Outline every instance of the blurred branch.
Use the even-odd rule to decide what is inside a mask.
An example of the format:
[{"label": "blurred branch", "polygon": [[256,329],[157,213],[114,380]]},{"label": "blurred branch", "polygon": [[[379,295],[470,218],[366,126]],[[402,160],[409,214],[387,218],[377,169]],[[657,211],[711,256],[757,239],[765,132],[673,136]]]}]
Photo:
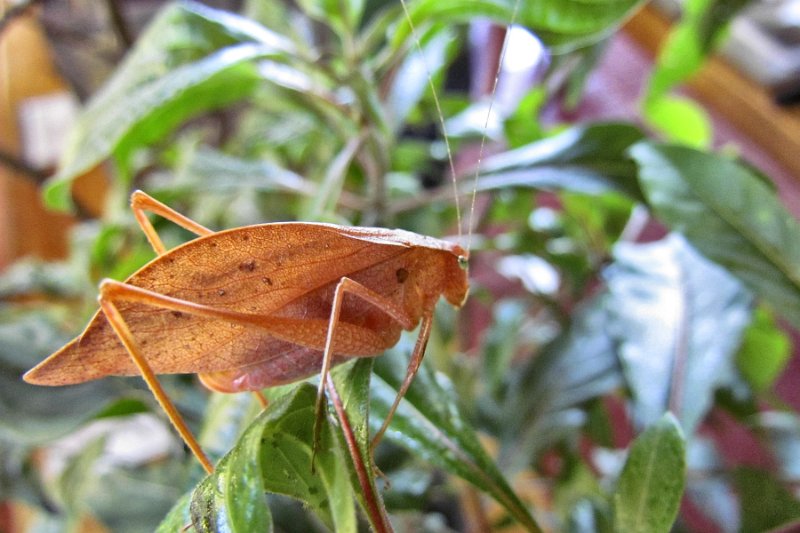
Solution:
[{"label": "blurred branch", "polygon": [[107,0],[107,5],[109,12],[112,26],[115,32],[124,46],[126,50],[130,49],[134,42],[134,38],[132,33],[122,12],[122,7],[123,1],[119,0]]},{"label": "blurred branch", "polygon": [[48,177],[48,174],[37,169],[31,166],[22,160],[0,149],[0,164],[6,166],[33,182],[38,186],[42,184]]},{"label": "blurred branch", "polygon": [[41,0],[25,0],[11,6],[0,19],[0,35],[13,20],[27,13],[28,10],[41,2]]}]

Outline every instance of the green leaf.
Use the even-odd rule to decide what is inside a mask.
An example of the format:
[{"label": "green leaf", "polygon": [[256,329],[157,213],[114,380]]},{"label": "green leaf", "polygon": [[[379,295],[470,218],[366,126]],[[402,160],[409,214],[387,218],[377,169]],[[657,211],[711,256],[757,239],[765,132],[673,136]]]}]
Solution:
[{"label": "green leaf", "polygon": [[764,392],[769,389],[785,367],[792,352],[792,344],[789,338],[776,324],[772,313],[763,308],[757,308],[754,320],[745,332],[742,344],[736,358],[736,364],[742,376],[750,385],[755,392]]},{"label": "green leaf", "polygon": [[676,518],[684,486],[686,470],[685,440],[677,422],[669,412],[663,418],[640,435],[632,444],[629,455],[619,479],[614,496],[615,530],[628,533],[648,533],[669,532]]},{"label": "green leaf", "polygon": [[[201,112],[227,105],[251,93],[256,86],[260,76],[253,63],[257,59],[268,56],[273,51],[261,45],[244,44],[224,49],[198,61],[174,68],[152,81],[139,85],[124,85],[113,82],[100,92],[81,116],[69,139],[59,172],[48,183],[45,193],[48,206],[65,210],[69,205],[69,187],[73,179],[112,155],[123,161],[137,148],[155,142],[186,119]],[[126,73],[123,69],[118,71],[118,77]]]},{"label": "green leaf", "polygon": [[669,140],[697,148],[709,148],[713,139],[711,119],[702,107],[689,98],[665,96],[647,102],[644,107],[644,113],[648,124],[664,135]]},{"label": "green leaf", "polygon": [[652,71],[647,91],[643,99],[643,112],[646,122],[671,140],[700,148],[708,148],[712,140],[712,127],[710,119],[700,106],[687,98],[669,96],[670,90],[696,73],[721,39],[725,35],[728,23],[739,10],[747,4],[747,0],[690,0],[685,3],[682,19],[672,30],[660,52],[655,67]]},{"label": "green leaf", "polygon": [[734,475],[735,485],[740,498],[741,512],[741,531],[745,533],[753,533],[765,531],[782,525],[800,519],[800,503],[785,486],[765,472],[749,468],[740,468]]},{"label": "green leaf", "polygon": [[586,414],[575,408],[586,402],[610,392],[622,385],[622,378],[612,339],[608,332],[609,315],[605,295],[599,295],[576,309],[569,327],[524,366],[514,369],[509,378],[508,401],[501,405],[497,413],[490,413],[490,418],[498,420],[498,430],[502,436],[504,448],[500,455],[516,469],[523,468],[540,452],[555,444],[567,434],[586,423]]},{"label": "green leaf", "polygon": [[[349,450],[350,457],[349,461],[352,487],[358,487],[356,495],[375,531],[384,528],[387,519],[381,493],[377,488],[374,471],[369,427],[370,387],[374,359],[364,358],[334,369],[332,374],[355,439],[357,457],[352,457],[353,449]],[[348,444],[342,431],[338,432],[341,449],[348,449]],[[360,468],[365,477],[359,478],[358,472]],[[361,465],[352,464],[357,460]],[[343,423],[340,419],[340,429]]]},{"label": "green leaf", "polygon": [[[478,183],[478,192],[511,187],[530,187],[544,189],[567,190],[589,194],[597,194],[613,191],[622,192],[636,201],[643,197],[636,179],[636,169],[627,156],[627,149],[643,138],[642,132],[633,125],[620,123],[601,123],[585,126],[578,126],[537,142],[487,158],[481,165],[481,177]],[[472,192],[473,183],[468,183],[468,193]]]},{"label": "green leaf", "polygon": [[316,391],[310,384],[302,384],[277,400],[258,416],[216,467],[215,471],[201,482],[192,495],[191,508],[192,522],[199,531],[271,531],[272,523],[265,492],[287,495],[302,501],[326,524],[348,530],[354,530],[355,516],[352,504],[352,491],[349,487],[346,472],[341,456],[334,446],[327,419],[323,420],[321,444],[316,457],[316,470],[312,469],[312,437]]},{"label": "green leaf", "polygon": [[189,508],[192,494],[191,491],[185,494],[176,502],[168,513],[161,522],[156,530],[156,533],[173,533],[177,531],[183,531],[187,525],[191,524],[191,517],[189,512]]},{"label": "green leaf", "polygon": [[396,73],[392,77],[392,81],[385,99],[385,103],[392,126],[395,131],[399,131],[407,121],[408,116],[430,88],[428,79],[437,75],[446,64],[448,56],[448,47],[452,45],[454,39],[451,32],[441,32],[425,42],[421,44],[422,52],[415,46],[399,66]]},{"label": "green leaf", "polygon": [[251,93],[260,78],[251,61],[264,56],[280,56],[293,50],[291,43],[281,36],[245,18],[190,2],[171,4],[161,11],[138,40],[134,48],[104,87],[90,101],[71,133],[57,174],[50,181],[44,195],[50,206],[59,209],[66,209],[70,206],[69,185],[75,177],[115,154],[125,159],[135,147],[157,140],[187,118],[203,111],[227,105]]},{"label": "green leaf", "polygon": [[619,243],[614,250],[615,261],[605,274],[610,296],[607,304],[610,316],[608,330],[615,343],[627,382],[634,397],[634,413],[637,421],[642,427],[654,423],[668,410],[674,412],[686,434],[691,434],[713,404],[715,389],[734,381],[734,358],[744,330],[750,320],[750,295],[737,280],[721,268],[700,255],[680,235],[672,234],[661,241],[645,244]]},{"label": "green leaf", "polygon": [[339,35],[343,39],[353,39],[352,31],[357,27],[363,11],[364,5],[364,0],[298,0],[298,5],[311,17],[333,28]]},{"label": "green leaf", "polygon": [[[469,482],[492,497],[505,508],[512,517],[529,531],[542,531],[536,522],[508,484],[504,477],[480,443],[471,425],[461,416],[455,403],[455,393],[452,385],[443,374],[431,374],[423,365],[396,413],[386,433],[386,437],[402,445],[415,455]],[[377,424],[387,414],[405,374],[406,359],[400,353],[409,353],[410,347],[402,344],[378,359],[375,364],[376,374],[372,381],[372,406],[377,416],[372,419]]]},{"label": "green leaf", "polygon": [[536,87],[528,92],[521,100],[516,110],[504,121],[504,129],[505,135],[511,148],[517,148],[527,144],[541,140],[545,135],[539,117],[540,112],[548,98],[547,91],[542,87]]},{"label": "green leaf", "polygon": [[[416,28],[435,22],[443,22],[449,24],[468,22],[478,17],[485,17],[506,25],[514,19],[515,23],[527,27],[559,54],[595,42],[622,22],[641,2],[637,0],[528,0],[520,3],[518,12],[514,18],[515,1],[493,0],[421,0],[409,4],[410,20]],[[407,39],[410,32],[408,22],[404,20],[393,34],[392,46],[399,47]]]},{"label": "green leaf", "polygon": [[643,142],[631,148],[631,154],[640,167],[640,179],[649,203],[661,221],[682,234],[704,255],[724,267],[772,306],[773,311],[800,326],[800,224],[780,202],[775,192],[762,182],[758,176],[743,166],[721,156],[705,153],[684,147]]}]

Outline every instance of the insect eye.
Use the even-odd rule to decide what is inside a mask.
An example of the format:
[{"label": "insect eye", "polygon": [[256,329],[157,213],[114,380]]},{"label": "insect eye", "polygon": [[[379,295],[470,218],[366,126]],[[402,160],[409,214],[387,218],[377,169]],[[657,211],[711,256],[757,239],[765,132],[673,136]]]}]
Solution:
[{"label": "insect eye", "polygon": [[468,265],[468,258],[465,256],[460,255],[459,257],[458,255],[458,263],[461,268],[465,270],[467,269]]}]

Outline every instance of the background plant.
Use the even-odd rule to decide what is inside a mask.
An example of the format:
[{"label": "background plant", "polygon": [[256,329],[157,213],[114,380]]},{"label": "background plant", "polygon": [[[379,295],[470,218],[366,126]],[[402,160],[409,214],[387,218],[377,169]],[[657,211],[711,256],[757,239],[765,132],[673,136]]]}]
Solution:
[{"label": "background plant", "polygon": [[[499,530],[514,525],[581,531],[666,531],[673,523],[685,488],[684,509],[698,508],[723,530],[758,531],[798,519],[800,508],[790,489],[797,480],[798,417],[772,390],[791,350],[778,322],[792,328],[800,324],[800,229],[761,174],[732,157],[648,138],[635,124],[547,125],[537,118],[538,104],[577,95],[603,44],[639,2],[522,2],[516,21],[534,31],[555,55],[552,71],[575,63],[563,94],[542,83],[507,117],[482,168],[478,221],[471,261],[472,297],[464,311],[439,310],[425,365],[376,457],[392,488],[381,492],[396,529],[446,531],[477,523]],[[356,483],[336,425],[326,426],[318,476],[309,470],[313,391],[306,383],[269,391],[272,407],[260,415],[248,396],[206,395],[189,376],[165,378],[166,385],[220,463],[216,474],[206,479],[181,450],[135,466],[108,459],[112,433],[100,433],[61,469],[50,470],[37,451],[90,422],[123,422],[155,409],[136,379],[112,379],[64,389],[31,388],[18,376],[78,332],[95,309],[96,282],[106,276],[122,279],[153,256],[127,209],[128,191],[139,186],[208,227],[223,228],[266,221],[299,219],[400,227],[439,237],[455,233],[456,217],[439,128],[438,112],[427,89],[430,72],[449,123],[466,123],[450,141],[457,156],[480,142],[484,124],[466,120],[480,106],[447,82],[465,50],[465,24],[481,16],[508,25],[515,6],[498,0],[422,0],[408,3],[414,34],[399,4],[302,1],[295,4],[251,2],[244,17],[189,3],[167,5],[155,18],[105,86],[87,104],[62,165],[43,193],[53,208],[69,209],[71,180],[105,160],[113,174],[104,218],[77,226],[70,258],[62,263],[21,262],[5,272],[0,283],[3,498],[34,508],[38,527],[84,528],[91,517],[115,531],[178,530],[191,521],[198,530],[356,529],[367,494]],[[695,1],[672,43],[695,43],[691,60],[677,67],[666,51],[643,102],[644,116],[671,139],[707,147],[703,115],[690,105],[695,132],[676,126],[668,89],[700,65],[740,3]],[[387,356],[342,367],[336,377],[362,447],[369,427],[378,427],[403,373],[412,337],[405,338]],[[735,426],[770,460],[768,468],[728,468],[724,432]],[[648,215],[662,223],[664,238],[641,244],[636,227]],[[172,246],[190,237],[160,220],[158,230]],[[469,162],[459,169],[458,191],[466,195],[474,189]],[[692,527],[691,514],[682,513],[676,527]]]}]

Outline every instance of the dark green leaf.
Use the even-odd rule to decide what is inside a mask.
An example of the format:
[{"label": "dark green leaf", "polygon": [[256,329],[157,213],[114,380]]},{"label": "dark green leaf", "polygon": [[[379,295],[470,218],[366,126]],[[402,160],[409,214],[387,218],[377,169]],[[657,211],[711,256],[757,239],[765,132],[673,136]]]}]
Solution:
[{"label": "dark green leaf", "polygon": [[632,444],[629,455],[619,479],[614,498],[615,530],[630,533],[654,533],[670,531],[677,514],[683,491],[686,473],[685,440],[677,422],[671,414],[667,414],[663,418],[640,435]]},{"label": "dark green leaf", "polygon": [[[373,358],[363,358],[351,364],[342,365],[334,370],[333,375],[337,390],[340,391],[342,403],[347,417],[347,422],[354,433],[357,457],[351,456],[354,452],[348,445],[342,426],[344,422],[340,420],[340,430],[338,434],[341,449],[347,449],[350,457],[348,461],[352,487],[358,487],[356,495],[374,529],[384,528],[387,519],[381,493],[377,488],[373,466],[369,420],[369,398],[373,364]],[[363,475],[359,477],[358,470],[361,470]]]},{"label": "dark green leaf", "polygon": [[800,518],[800,503],[786,487],[772,477],[766,472],[748,468],[742,468],[735,472],[735,485],[740,498],[741,512],[741,532],[746,533],[757,533],[777,527]]},{"label": "dark green leaf", "polygon": [[607,393],[621,384],[621,375],[612,340],[608,332],[608,314],[605,295],[600,295],[575,311],[571,325],[524,366],[511,372],[508,401],[497,414],[506,452],[500,455],[511,456],[519,469],[539,452],[563,438],[565,431],[572,432],[586,422],[586,415],[576,408],[582,403]]},{"label": "dark green leaf", "polygon": [[733,362],[744,329],[750,320],[750,295],[735,278],[697,253],[681,236],[673,234],[661,241],[647,244],[619,243],[615,250],[615,261],[605,274],[610,295],[608,303],[610,316],[609,331],[617,346],[627,382],[633,394],[636,419],[642,427],[654,424],[667,409],[675,413],[686,433],[690,435],[713,403],[715,389],[734,380]]},{"label": "dark green leaf", "polygon": [[181,497],[173,506],[169,512],[161,522],[156,530],[157,533],[173,533],[177,531],[183,531],[186,526],[191,524],[191,519],[189,511],[189,507],[191,499],[191,491]]},{"label": "dark green leaf", "polygon": [[[470,424],[461,416],[455,403],[455,394],[451,383],[441,374],[431,374],[423,365],[398,409],[386,434],[387,437],[401,444],[415,455],[464,479],[490,495],[507,510],[510,515],[529,531],[541,531],[536,522],[511,488],[492,460],[483,448]],[[393,350],[393,356],[386,354],[376,361],[376,375],[372,381],[373,408],[379,416],[373,419],[378,423],[380,418],[385,417],[397,393],[397,389],[405,373],[405,358],[400,353],[411,348],[402,344]]]},{"label": "dark green leaf", "polygon": [[[642,132],[632,125],[619,123],[608,123],[575,127],[543,140],[487,158],[481,165],[481,175],[477,191],[482,191],[512,187],[529,187],[580,192],[588,194],[597,194],[612,191],[622,192],[635,200],[642,199],[642,194],[636,181],[636,168],[630,162],[627,151],[631,146],[643,138]],[[471,193],[473,184],[468,186]]]},{"label": "dark green leaf", "polygon": [[744,167],[722,156],[705,153],[679,146],[639,143],[630,150],[640,167],[640,178],[650,204],[658,217],[675,231],[682,233],[702,254],[726,268],[771,305],[774,311],[790,320],[796,325],[800,324],[800,224],[780,202],[775,192],[762,183],[759,177]]}]

